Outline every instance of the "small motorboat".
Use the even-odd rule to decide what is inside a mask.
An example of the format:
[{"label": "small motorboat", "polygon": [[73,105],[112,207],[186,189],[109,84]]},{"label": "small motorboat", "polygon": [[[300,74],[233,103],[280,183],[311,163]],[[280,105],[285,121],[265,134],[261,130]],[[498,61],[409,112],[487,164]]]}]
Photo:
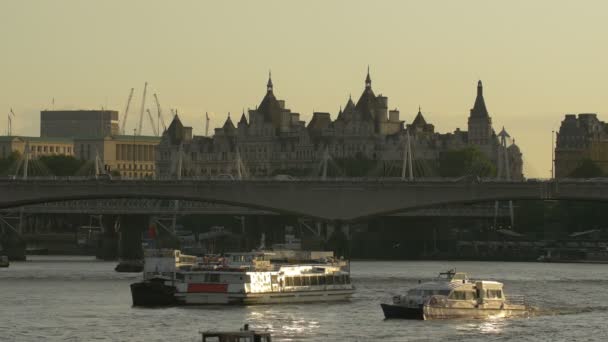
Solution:
[{"label": "small motorboat", "polygon": [[503,284],[495,281],[471,281],[466,273],[451,271],[441,273],[436,280],[423,283],[409,290],[405,296],[394,296],[392,304],[381,304],[385,318],[421,319],[425,320],[436,319],[465,318],[515,317],[528,316],[532,308],[526,302],[524,296],[505,296],[503,289]]},{"label": "small motorboat", "polygon": [[117,272],[123,272],[138,273],[143,271],[144,267],[144,261],[142,260],[121,260],[115,268],[116,273]]},{"label": "small motorboat", "polygon": [[0,267],[5,267],[3,268],[9,267],[10,264],[8,256],[6,256],[2,255],[1,257],[0,255]]},{"label": "small motorboat", "polygon": [[252,330],[250,330],[248,324],[245,324],[243,328],[238,331],[228,332],[213,331],[209,331],[201,332],[202,338],[202,342],[231,342],[235,341],[242,342],[270,342],[272,341],[270,333],[265,331],[263,332]]}]

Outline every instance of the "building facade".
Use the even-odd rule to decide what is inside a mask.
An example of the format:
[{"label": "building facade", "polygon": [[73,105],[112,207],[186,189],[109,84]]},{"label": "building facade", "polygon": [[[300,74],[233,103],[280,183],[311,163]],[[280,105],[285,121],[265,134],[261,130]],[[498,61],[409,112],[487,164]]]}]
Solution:
[{"label": "building facade", "polygon": [[564,119],[557,134],[555,150],[555,178],[562,178],[569,177],[581,164],[585,160],[592,160],[604,173],[608,173],[608,124],[598,119],[597,114],[591,113],[576,114],[566,114]]},{"label": "building facade", "polygon": [[75,137],[102,137],[116,135],[120,134],[118,120],[118,112],[110,110],[46,110],[41,111],[40,122],[40,137],[47,137],[71,138]]},{"label": "building facade", "polygon": [[98,158],[106,172],[115,174],[125,178],[151,178],[155,176],[156,169],[155,156],[155,150],[160,141],[160,137],[152,136],[139,136],[116,135],[100,138],[75,138],[73,142],[74,146],[74,156],[82,160],[94,161]]},{"label": "building facade", "polygon": [[[443,151],[473,146],[477,147],[494,162],[498,162],[501,147],[485,105],[481,80],[478,84],[476,100],[468,120],[469,132],[457,130],[452,133],[442,134],[436,132],[432,124],[427,123],[420,109],[411,124],[405,125],[397,109],[389,110],[388,97],[374,94],[371,78],[368,72],[362,93],[356,103],[350,98],[338,112],[334,121],[327,112],[315,112],[308,124],[301,120],[299,114],[287,108],[284,101],[276,98],[272,81],[269,76],[265,95],[257,108],[243,113],[236,124],[229,114],[222,128],[216,128],[213,137],[193,136],[191,127],[185,127],[177,115],[163,135],[157,150],[157,172],[162,177],[176,177],[181,169],[181,176],[204,176],[211,177],[223,174],[250,176],[268,176],[280,174],[302,175],[303,169],[311,176],[322,174],[323,161],[364,160],[374,165],[375,175],[386,175],[402,166],[408,140],[419,176],[433,176],[433,167]],[[523,178],[521,153],[515,144],[506,147],[512,179]]]},{"label": "building facade", "polygon": [[74,152],[73,149],[73,140],[64,138],[51,138],[16,136],[2,136],[0,139],[0,158],[6,158],[13,152],[17,152],[24,155],[27,148],[29,148],[29,159],[36,159],[43,156],[64,155],[72,156]]}]

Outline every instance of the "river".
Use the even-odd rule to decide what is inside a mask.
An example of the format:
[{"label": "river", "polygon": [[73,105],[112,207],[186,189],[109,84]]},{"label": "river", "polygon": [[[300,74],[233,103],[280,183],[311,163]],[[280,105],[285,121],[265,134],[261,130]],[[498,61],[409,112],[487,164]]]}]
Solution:
[{"label": "river", "polygon": [[[520,263],[510,262],[387,261],[356,261],[351,264],[352,276],[357,292],[350,302],[331,304],[237,306],[185,307],[148,309],[131,307],[129,284],[139,279],[140,274],[120,274],[113,271],[115,263],[98,261],[87,257],[33,256],[26,262],[12,262],[10,268],[0,270],[0,341],[201,341],[198,331],[209,329],[238,329],[245,322],[256,328],[270,329],[275,341],[560,341],[608,341],[608,265]],[[439,272],[454,267],[478,279],[493,279],[505,282],[506,294],[523,294],[535,301],[542,311],[540,316],[523,319],[425,321],[384,320],[379,304],[391,300],[392,295],[405,292],[407,288],[434,276]]]}]

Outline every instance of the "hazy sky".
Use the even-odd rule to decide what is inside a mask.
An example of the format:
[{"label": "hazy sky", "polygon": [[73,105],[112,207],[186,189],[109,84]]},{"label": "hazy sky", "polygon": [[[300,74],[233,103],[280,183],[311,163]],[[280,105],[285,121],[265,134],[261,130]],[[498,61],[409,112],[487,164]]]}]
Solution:
[{"label": "hazy sky", "polygon": [[[272,69],[275,94],[308,122],[313,110],[332,112],[332,118],[351,92],[356,101],[362,91],[366,68],[370,64],[374,91],[389,96],[389,108],[400,108],[402,119],[411,122],[420,104],[426,117],[440,133],[466,127],[467,116],[473,104],[477,79],[483,79],[486,103],[497,131],[504,125],[524,153],[525,172],[528,177],[549,177],[552,129],[558,129],[564,113],[596,112],[608,121],[608,103],[606,99],[608,74],[608,1],[523,0],[497,1],[480,0],[368,1],[217,1],[39,0],[0,1],[0,132],[6,133],[6,114],[11,106],[17,114],[13,134],[39,135],[39,110],[49,108],[54,97],[55,109],[106,108],[119,110],[122,116],[130,88],[136,89],[126,129],[131,133],[136,124],[145,80],[149,82],[149,95],[157,92],[167,117],[169,108],[177,108],[184,123],[193,126],[195,134],[204,134],[204,112],[210,112],[212,126],[221,125],[230,111],[238,119],[243,108],[254,108],[264,96],[268,70]],[[150,95],[146,105],[154,111],[154,102]],[[144,132],[151,132],[149,122],[144,122]]]}]

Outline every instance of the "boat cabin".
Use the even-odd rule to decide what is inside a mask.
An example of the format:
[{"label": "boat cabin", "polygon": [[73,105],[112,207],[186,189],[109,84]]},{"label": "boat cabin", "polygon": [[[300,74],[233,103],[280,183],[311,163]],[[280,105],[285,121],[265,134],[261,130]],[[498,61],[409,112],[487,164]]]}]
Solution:
[{"label": "boat cabin", "polygon": [[271,342],[271,334],[268,332],[258,332],[254,330],[249,330],[247,323],[240,331],[234,332],[217,332],[213,331],[201,332],[202,338],[202,342]]}]

